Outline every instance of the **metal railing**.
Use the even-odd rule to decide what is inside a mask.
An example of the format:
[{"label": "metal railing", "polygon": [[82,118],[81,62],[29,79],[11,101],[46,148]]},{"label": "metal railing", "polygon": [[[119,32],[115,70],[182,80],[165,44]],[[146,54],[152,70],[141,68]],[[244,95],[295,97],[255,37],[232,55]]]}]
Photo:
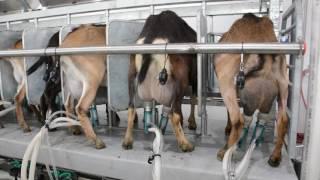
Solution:
[{"label": "metal railing", "polygon": [[[195,1],[185,2],[173,2],[153,4],[139,5],[127,7],[116,7],[116,3],[112,1],[106,1],[88,4],[81,4],[72,6],[60,7],[38,11],[33,11],[15,14],[11,14],[0,16],[0,29],[22,29],[25,27],[30,27],[30,24],[34,24],[44,27],[63,26],[67,24],[98,23],[104,23],[119,19],[142,20],[146,19],[151,14],[157,13],[160,11],[168,9],[173,9],[182,17],[195,17],[197,13],[197,10],[204,8],[207,16],[226,14],[226,15],[248,13],[246,12],[259,13],[263,12],[266,13],[267,9],[267,4],[258,0],[233,0],[229,1],[221,0],[208,0],[204,1],[196,0]],[[129,16],[123,14],[125,13],[131,14]],[[203,7],[203,2],[205,2],[205,8]],[[232,5],[235,3],[237,4],[236,6]],[[259,7],[263,7],[260,10]]]},{"label": "metal railing", "polygon": [[183,43],[179,44],[164,44],[132,45],[113,46],[97,47],[88,47],[66,48],[46,48],[42,49],[20,50],[0,50],[0,57],[35,56],[67,55],[80,54],[94,54],[98,53],[103,54],[152,54],[157,53],[180,54],[192,54],[199,53],[206,54],[227,53],[231,53],[240,54],[241,52],[251,54],[257,53],[264,54],[300,54],[304,49],[303,44],[299,43],[288,43],[284,44],[278,43],[227,43],[218,43],[214,44],[202,43]]},{"label": "metal railing", "polygon": [[[290,83],[289,86],[289,94],[287,106],[288,106],[288,113],[290,121],[287,144],[288,146],[288,152],[291,159],[296,159],[297,155],[296,154],[296,139],[299,119],[300,117],[300,103],[301,105],[300,97],[301,77],[303,65],[303,58],[302,54],[291,54],[290,57],[289,69],[290,67],[289,76]],[[300,42],[303,38],[302,12],[302,0],[294,0],[291,5],[284,13],[282,17],[281,31],[281,35],[286,37],[288,42]],[[292,22],[288,23],[289,19]]]}]

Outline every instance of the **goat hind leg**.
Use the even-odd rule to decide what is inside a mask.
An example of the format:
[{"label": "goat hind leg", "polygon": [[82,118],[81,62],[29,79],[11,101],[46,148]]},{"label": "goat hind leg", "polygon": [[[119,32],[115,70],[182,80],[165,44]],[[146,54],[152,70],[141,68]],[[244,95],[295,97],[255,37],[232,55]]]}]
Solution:
[{"label": "goat hind leg", "polygon": [[133,128],[134,122],[136,115],[136,111],[135,107],[129,107],[128,112],[128,123],[127,127],[126,132],[123,143],[122,142],[122,147],[127,150],[133,148]]},{"label": "goat hind leg", "polygon": [[240,108],[237,102],[236,90],[229,87],[233,87],[233,85],[231,86],[227,84],[221,83],[220,87],[221,93],[228,111],[230,120],[231,128],[230,134],[228,138],[228,140],[226,144],[223,148],[219,150],[217,156],[218,160],[222,160],[227,149],[231,147],[233,145],[239,140],[244,122],[243,116],[240,113]]},{"label": "goat hind leg", "polygon": [[81,97],[76,107],[76,112],[79,120],[86,136],[86,137],[94,142],[96,149],[102,149],[106,147],[104,142],[96,135],[93,129],[90,121],[87,115],[87,113],[91,104],[92,104],[95,98],[98,87],[95,87],[91,85],[90,87],[86,88],[86,85],[84,85],[83,92]]},{"label": "goat hind leg", "polygon": [[268,164],[273,167],[278,167],[281,161],[281,153],[282,147],[284,143],[284,139],[287,131],[288,124],[288,120],[286,112],[286,103],[284,103],[284,100],[280,100],[278,103],[279,103],[278,107],[279,106],[277,118],[277,133],[278,133],[275,147],[268,161]]},{"label": "goat hind leg", "polygon": [[184,152],[190,152],[194,150],[194,147],[188,140],[185,136],[181,123],[180,123],[182,118],[180,114],[181,110],[181,102],[176,102],[178,101],[174,102],[172,114],[169,117],[170,120],[172,124],[174,132],[178,142],[180,149]]},{"label": "goat hind leg", "polygon": [[42,124],[44,124],[44,121],[42,121],[46,118],[43,118],[40,111],[37,107],[38,106],[32,105],[29,106],[29,107],[36,116],[38,121]]},{"label": "goat hind leg", "polygon": [[15,97],[16,111],[17,120],[19,125],[23,130],[25,132],[30,132],[31,130],[27,123],[26,122],[24,118],[22,106],[24,98],[25,98],[26,93],[25,84],[21,84],[18,90],[18,92]]},{"label": "goat hind leg", "polygon": [[[73,99],[69,93],[68,95],[64,105],[67,113],[70,114],[74,114],[74,103]],[[69,126],[69,130],[71,131],[73,135],[79,135],[81,134],[81,130],[80,127],[76,126]],[[68,114],[67,117],[69,116]]]},{"label": "goat hind leg", "polygon": [[191,106],[190,115],[188,121],[189,125],[188,123],[188,128],[191,130],[196,130],[197,126],[195,119],[195,112],[194,114],[195,110],[196,100],[196,96],[194,95],[192,95],[191,100]]}]

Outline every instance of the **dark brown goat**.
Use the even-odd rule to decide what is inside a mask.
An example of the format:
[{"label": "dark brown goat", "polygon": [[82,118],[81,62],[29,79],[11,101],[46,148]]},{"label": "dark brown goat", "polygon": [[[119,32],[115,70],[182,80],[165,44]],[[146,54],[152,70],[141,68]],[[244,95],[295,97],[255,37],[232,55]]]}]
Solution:
[{"label": "dark brown goat", "polygon": [[[143,54],[145,55],[138,54],[131,57],[128,77],[129,81],[129,94],[128,125],[123,144],[124,149],[131,149],[133,142],[132,132],[134,120],[136,116],[136,112],[134,104],[134,99],[136,92],[142,100],[147,101],[154,100],[167,107],[171,108],[171,112],[169,118],[172,124],[180,149],[185,152],[194,150],[193,145],[188,141],[184,134],[181,123],[183,119],[181,111],[181,103],[188,87],[191,83],[194,95],[196,92],[196,55],[167,54]],[[158,44],[173,43],[196,42],[196,34],[192,28],[183,20],[172,11],[165,11],[157,15],[153,15],[148,18],[136,44]],[[159,78],[159,73],[163,71],[163,69],[166,69],[168,76],[166,82],[162,84]],[[189,122],[189,128],[194,129],[196,128],[193,111],[191,111]],[[194,107],[195,102],[193,97],[192,106]],[[138,82],[135,84],[136,78]]]},{"label": "dark brown goat", "polygon": [[[257,108],[262,113],[269,113],[273,102],[277,96],[278,104],[277,129],[278,135],[275,148],[269,160],[270,166],[278,166],[281,160],[281,149],[284,142],[284,137],[287,131],[288,119],[286,113],[286,109],[288,93],[288,79],[285,56],[283,55],[259,54],[249,54],[244,57],[245,71],[245,85],[243,89],[237,89],[233,79],[239,73],[240,55],[236,54],[220,54],[215,56],[214,60],[214,64],[219,83],[221,94],[223,98],[229,114],[229,120],[226,129],[226,133],[230,134],[226,145],[218,153],[218,159],[222,159],[226,150],[234,144],[239,138],[244,122],[243,116],[240,112],[240,108],[237,101],[237,97],[240,97],[240,102],[244,109],[245,116],[251,116]],[[220,43],[253,43],[278,42],[273,29],[273,25],[271,20],[266,17],[259,18],[252,14],[247,14],[235,22],[229,30],[221,38]]]}]

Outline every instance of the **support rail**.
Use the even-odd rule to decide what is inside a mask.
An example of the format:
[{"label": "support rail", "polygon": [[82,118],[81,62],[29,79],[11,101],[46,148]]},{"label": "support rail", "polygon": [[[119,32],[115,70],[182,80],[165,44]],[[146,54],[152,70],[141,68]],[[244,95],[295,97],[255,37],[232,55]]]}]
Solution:
[{"label": "support rail", "polygon": [[242,52],[250,54],[258,53],[261,54],[299,54],[304,51],[304,46],[300,43],[289,43],[285,44],[277,43],[246,43],[242,45],[241,43],[235,43],[225,44],[221,43],[217,44],[201,43],[183,43],[179,44],[169,44],[167,45],[163,44],[133,45],[120,46],[90,47],[64,48],[48,48],[42,49],[20,50],[0,50],[0,57],[39,56],[63,55],[86,54],[104,54],[102,53],[111,54],[151,54],[160,53],[183,54],[206,53],[212,54],[219,53],[233,53],[237,54]]}]

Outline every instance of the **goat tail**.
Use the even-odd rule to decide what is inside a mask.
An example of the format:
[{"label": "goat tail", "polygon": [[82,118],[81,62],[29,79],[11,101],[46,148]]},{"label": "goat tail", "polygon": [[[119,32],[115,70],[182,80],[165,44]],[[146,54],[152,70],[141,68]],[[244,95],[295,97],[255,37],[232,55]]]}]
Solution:
[{"label": "goat tail", "polygon": [[44,63],[45,59],[45,57],[43,56],[41,57],[40,58],[40,59],[30,67],[27,71],[27,75],[29,75],[33,73]]}]

